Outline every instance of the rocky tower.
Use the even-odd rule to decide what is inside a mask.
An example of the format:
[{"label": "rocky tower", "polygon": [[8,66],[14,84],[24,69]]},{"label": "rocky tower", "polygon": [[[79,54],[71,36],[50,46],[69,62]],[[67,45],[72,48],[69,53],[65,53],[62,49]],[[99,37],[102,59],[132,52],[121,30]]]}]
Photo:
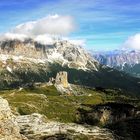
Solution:
[{"label": "rocky tower", "polygon": [[63,85],[64,88],[67,88],[68,86],[68,76],[67,72],[63,71],[62,71],[58,73],[57,73],[56,77],[55,84],[59,85]]}]

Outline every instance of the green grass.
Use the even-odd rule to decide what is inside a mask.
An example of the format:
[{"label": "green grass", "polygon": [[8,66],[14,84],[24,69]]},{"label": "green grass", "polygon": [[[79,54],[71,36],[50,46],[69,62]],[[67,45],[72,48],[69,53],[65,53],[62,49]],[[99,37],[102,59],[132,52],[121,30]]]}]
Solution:
[{"label": "green grass", "polygon": [[[21,114],[22,115],[34,113],[36,112],[37,113],[43,114],[49,118],[47,119],[63,122],[74,122],[75,120],[75,114],[77,110],[81,105],[82,104],[97,104],[102,103],[102,98],[100,94],[96,94],[90,90],[89,89],[87,95],[81,96],[73,96],[75,95],[69,96],[60,96],[60,94],[53,85],[49,87],[44,87],[29,89],[25,89],[20,91],[16,90],[8,91],[2,91],[0,92],[1,96],[2,96],[7,99],[13,110],[15,110]],[[89,96],[88,95],[89,93],[93,95]]]},{"label": "green grass", "polygon": [[102,100],[98,97],[94,97],[93,95],[93,98],[85,96],[78,96],[80,97],[72,96],[46,96],[46,98],[43,97],[36,94],[30,94],[20,93],[16,93],[18,94],[14,96],[8,95],[9,94],[2,96],[8,100],[13,109],[16,109],[21,115],[34,113],[34,112],[38,113],[43,114],[48,117],[48,119],[54,120],[62,122],[74,122],[75,120],[75,115],[76,111],[81,104],[97,104],[102,102]]},{"label": "green grass", "polygon": [[109,90],[106,91],[106,93],[101,92],[94,90],[96,89],[91,89],[79,86],[72,86],[73,90],[78,94],[77,96],[73,95],[69,96],[68,95],[62,96],[57,90],[54,86],[45,86],[43,87],[39,87],[27,89],[24,89],[20,91],[18,90],[8,90],[0,91],[0,95],[4,98],[8,100],[9,103],[13,110],[18,112],[22,115],[34,113],[37,113],[44,114],[48,119],[63,122],[75,122],[75,117],[77,110],[79,107],[83,107],[84,103],[86,105],[92,105],[113,101],[120,101],[122,100],[126,102],[127,101],[131,99],[125,96],[121,97],[120,94],[115,91]]},{"label": "green grass", "polygon": [[23,92],[28,93],[32,93],[41,94],[45,94],[43,95],[50,96],[48,95],[53,96],[59,96],[61,93],[58,91],[57,90],[55,87],[56,86],[46,86],[42,87],[36,87],[24,89]]}]

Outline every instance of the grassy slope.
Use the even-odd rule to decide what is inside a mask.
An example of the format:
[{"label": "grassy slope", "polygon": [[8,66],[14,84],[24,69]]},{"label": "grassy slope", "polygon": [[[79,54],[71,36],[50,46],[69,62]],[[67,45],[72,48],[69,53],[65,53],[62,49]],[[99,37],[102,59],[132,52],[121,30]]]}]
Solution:
[{"label": "grassy slope", "polygon": [[63,96],[58,92],[54,86],[50,86],[52,87],[41,87],[30,89],[24,89],[20,91],[18,90],[12,90],[2,91],[0,92],[1,96],[2,96],[7,99],[12,107],[13,110],[15,110],[21,114],[29,114],[34,113],[34,112],[43,114],[49,118],[47,119],[55,120],[63,122],[73,122],[75,121],[75,117],[77,110],[77,108],[82,107],[82,104],[98,104],[103,103],[109,101],[123,100],[123,102],[128,99],[124,96],[120,96],[116,91],[110,90],[106,90],[106,94],[102,92],[97,91],[93,89],[86,88],[77,86],[73,86],[74,91],[82,95],[77,96],[71,95],[73,96]]},{"label": "grassy slope", "polygon": [[[29,89],[20,91],[16,90],[5,91],[1,91],[1,96],[2,96],[8,100],[13,109],[14,110],[18,111],[21,114],[30,114],[35,112],[40,113],[46,115],[49,119],[56,120],[64,122],[74,122],[75,118],[75,114],[78,107],[82,104],[98,104],[102,102],[103,102],[102,97],[99,93],[96,93],[91,90],[87,90],[87,95],[82,96],[60,96],[60,94],[53,86],[51,87],[46,87],[33,89]],[[90,95],[89,97],[88,95],[89,93]]]}]

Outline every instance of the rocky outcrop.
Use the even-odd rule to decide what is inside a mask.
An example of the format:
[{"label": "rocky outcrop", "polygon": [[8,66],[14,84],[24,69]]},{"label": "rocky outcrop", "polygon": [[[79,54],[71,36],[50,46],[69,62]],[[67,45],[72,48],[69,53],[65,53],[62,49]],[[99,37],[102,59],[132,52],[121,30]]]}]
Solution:
[{"label": "rocky outcrop", "polygon": [[4,99],[0,97],[0,139],[3,140],[28,140],[20,134],[20,129],[16,121],[15,122],[15,118],[11,111],[11,110],[7,101],[7,100]]},{"label": "rocky outcrop", "polygon": [[108,104],[100,105],[96,106],[95,111],[96,116],[98,116],[99,120],[102,124],[105,124],[117,122],[121,120],[124,120],[128,118],[135,117],[136,113],[136,111],[135,107],[129,104],[125,104],[113,103],[106,103]]},{"label": "rocky outcrop", "polygon": [[90,110],[79,109],[78,113],[77,114],[80,123],[81,122],[86,122],[88,124],[94,124],[92,125],[98,124],[107,125],[105,124],[110,124],[123,120],[135,117],[137,114],[137,109],[133,106],[129,104],[115,103],[106,103],[108,104],[103,104],[94,106],[90,106]]},{"label": "rocky outcrop", "polygon": [[[45,119],[42,115],[38,114],[34,114],[30,115],[18,116],[16,120],[18,123],[21,129],[21,132],[31,140],[48,140],[52,138],[53,139],[57,139],[59,134],[59,139],[61,140],[62,138],[67,140],[67,139],[72,140],[78,137],[80,139],[84,137],[86,137],[86,139],[103,140],[113,140],[114,138],[111,132],[107,129],[102,129],[98,127],[84,126],[70,123],[64,124],[66,123],[62,123],[50,121],[45,121]],[[65,138],[64,137],[65,135]]]},{"label": "rocky outcrop", "polygon": [[52,78],[49,78],[48,86],[49,85],[61,85],[65,88],[68,88],[68,73],[65,71],[61,71],[56,74],[56,78],[50,77]]},{"label": "rocky outcrop", "polygon": [[63,85],[64,88],[67,88],[68,86],[68,76],[67,72],[63,71],[58,73],[57,73],[55,81],[55,84],[59,85]]},{"label": "rocky outcrop", "polygon": [[68,95],[72,94],[72,90],[71,86],[68,82],[68,73],[65,71],[61,71],[56,74],[56,78],[51,77],[50,79],[49,77],[49,82],[47,82],[47,85],[50,86],[54,85],[57,89],[57,90],[63,94],[63,93],[70,94]]},{"label": "rocky outcrop", "polygon": [[40,140],[59,139],[61,140],[62,138],[66,140],[72,140],[77,138],[81,139],[82,138],[98,140],[113,140],[114,138],[113,134],[107,129],[103,129],[95,126],[94,127],[86,125],[87,126],[70,123],[63,123],[51,121],[48,121],[46,117],[42,115],[35,113],[30,115],[14,116],[12,113],[8,103],[6,99],[0,98],[0,140]]}]

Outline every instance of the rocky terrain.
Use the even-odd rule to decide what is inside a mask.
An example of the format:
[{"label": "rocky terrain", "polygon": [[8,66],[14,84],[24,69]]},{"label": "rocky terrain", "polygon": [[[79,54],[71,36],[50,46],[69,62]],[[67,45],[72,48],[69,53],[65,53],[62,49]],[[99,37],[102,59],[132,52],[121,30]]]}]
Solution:
[{"label": "rocky terrain", "polygon": [[121,103],[107,103],[105,104],[101,104],[97,105],[89,106],[90,110],[87,111],[79,108],[79,114],[81,117],[81,122],[84,121],[88,123],[89,124],[95,124],[100,123],[101,125],[105,125],[110,124],[124,120],[131,118],[133,118],[137,116],[139,116],[138,113],[138,111],[133,105]]},{"label": "rocky terrain", "polygon": [[134,76],[135,76],[139,77],[140,75],[140,51],[136,50],[127,51],[127,50],[118,51],[116,50],[117,51],[107,52],[102,52],[96,53],[94,54],[93,52],[93,57],[101,63],[101,64],[106,65],[113,68],[123,71],[124,71]]},{"label": "rocky terrain", "polygon": [[67,139],[74,139],[77,137],[83,137],[92,138],[96,140],[97,139],[101,139],[103,138],[107,140],[112,139],[114,139],[112,134],[109,130],[105,129],[101,129],[98,127],[84,126],[76,124],[72,124],[68,123],[68,124],[56,122],[48,121],[45,122],[45,118],[43,121],[43,116],[39,114],[31,114],[33,115],[18,116],[17,119],[16,119],[21,129],[21,133],[25,135],[30,139],[40,140],[42,139],[49,138],[49,136],[53,136],[54,137],[59,134],[62,135],[67,135]]},{"label": "rocky terrain", "polygon": [[8,102],[4,99],[0,98],[0,116],[1,114],[0,123],[0,139],[3,140],[42,140],[46,139],[45,140],[49,139],[49,137],[53,137],[53,139],[59,135],[60,139],[64,136],[62,135],[66,135],[66,138],[64,139],[76,139],[76,137],[80,139],[80,138],[84,137],[88,139],[94,139],[103,140],[101,139],[108,140],[113,140],[114,138],[112,133],[107,129],[101,129],[98,127],[84,126],[76,124],[68,124],[50,121],[47,120],[43,115],[37,114],[25,115],[19,116],[14,116],[9,106]]},{"label": "rocky terrain", "polygon": [[[19,40],[10,40],[1,40],[0,45],[1,54],[0,55],[0,96],[3,97],[0,101],[1,119],[0,123],[1,129],[0,138],[6,140],[27,139],[31,140],[64,139],[68,140],[83,139],[87,140],[91,139],[100,140],[112,140],[118,138],[119,134],[112,128],[107,129],[107,124],[112,124],[112,122],[127,121],[129,114],[132,120],[135,116],[135,109],[140,107],[139,101],[140,93],[140,79],[138,78],[132,77],[127,74],[100,64],[97,60],[93,59],[84,49],[65,40],[56,40],[51,44],[42,44],[31,39],[27,39],[23,41]],[[129,106],[122,107],[124,103]],[[113,103],[119,106],[112,106]],[[111,105],[107,104],[112,101]],[[132,135],[136,135],[134,131]],[[9,107],[10,104],[11,110]]]},{"label": "rocky terrain", "polygon": [[[24,99],[21,91],[14,94],[8,93],[2,95],[3,97],[8,99],[12,108],[12,111],[6,99],[0,98],[0,108],[1,106],[0,112],[1,116],[0,125],[1,131],[0,135],[0,139],[5,140],[44,140],[55,139],[62,140],[60,139],[70,140],[83,139],[88,140],[92,139],[97,140],[125,140],[128,136],[131,140],[135,139],[138,140],[139,136],[139,110],[132,105],[131,104],[115,103],[100,104],[96,101],[97,105],[95,105],[95,100],[98,100],[97,96],[98,92],[94,93],[94,92],[89,94],[90,96],[85,95],[75,97],[76,101],[73,96],[67,97],[67,100],[70,104],[70,109],[68,105],[65,100],[66,100],[65,95],[63,102],[61,96],[56,96],[57,101],[51,98],[55,95],[46,95],[31,93],[31,91],[24,94]],[[47,115],[39,114],[37,110],[46,106],[46,110],[48,110]],[[70,117],[71,115],[75,115],[76,120],[69,122],[65,123],[63,119]],[[72,107],[71,104],[75,105],[73,107],[77,108],[76,115],[73,111],[69,114]],[[87,104],[80,104],[82,98],[86,98],[89,97],[89,98],[85,103]],[[50,118],[48,115],[50,112],[54,114],[54,118]],[[29,106],[26,106],[26,114],[23,108],[24,104]],[[37,112],[35,113],[27,113],[29,108],[30,108],[32,112]],[[62,122],[54,120],[58,118],[56,117],[60,117]],[[89,105],[87,105],[89,99],[93,99],[89,103]],[[60,104],[66,108],[60,108]],[[64,113],[68,115],[63,118]],[[129,129],[130,125],[135,127]],[[121,133],[120,128],[123,129],[123,133]],[[15,110],[15,106],[19,110]],[[124,127],[123,123],[127,123]],[[35,99],[39,100],[37,103]],[[78,109],[79,105],[81,109]],[[43,113],[43,109],[40,113]],[[60,113],[63,116],[59,116]],[[41,101],[41,104],[38,103]],[[20,98],[17,96],[21,96]],[[17,101],[15,100],[17,97]],[[87,94],[86,92],[83,93]],[[21,107],[21,109],[18,108]],[[105,126],[105,128],[102,127]]]}]

